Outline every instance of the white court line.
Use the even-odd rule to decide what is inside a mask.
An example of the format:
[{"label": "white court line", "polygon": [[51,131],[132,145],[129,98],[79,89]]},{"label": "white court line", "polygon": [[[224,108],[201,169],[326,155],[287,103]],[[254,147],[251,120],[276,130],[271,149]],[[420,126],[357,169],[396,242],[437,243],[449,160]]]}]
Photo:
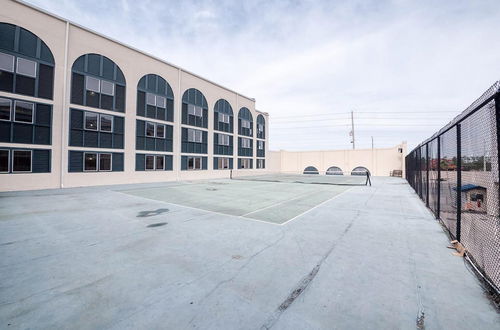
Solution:
[{"label": "white court line", "polygon": [[300,217],[309,212],[317,208],[334,199],[340,196],[350,190],[352,188],[350,188],[346,190],[319,204],[311,208],[292,218],[280,224],[280,225],[284,225],[299,217]]},{"label": "white court line", "polygon": [[162,203],[174,205],[180,207],[199,211],[206,212],[223,216],[235,218],[239,218],[263,223],[275,225],[277,225],[278,226],[282,224],[276,223],[251,218],[247,218],[240,215],[234,215],[203,209],[174,203],[150,198],[139,196],[118,191],[114,191],[129,196],[131,196],[146,199]]},{"label": "white court line", "polygon": [[268,206],[258,209],[242,215],[240,216],[244,217],[250,214],[252,214],[263,210],[289,202],[297,199],[302,198],[306,196],[318,193],[318,191],[312,191],[314,192],[309,192],[305,194],[295,197],[272,204]]}]

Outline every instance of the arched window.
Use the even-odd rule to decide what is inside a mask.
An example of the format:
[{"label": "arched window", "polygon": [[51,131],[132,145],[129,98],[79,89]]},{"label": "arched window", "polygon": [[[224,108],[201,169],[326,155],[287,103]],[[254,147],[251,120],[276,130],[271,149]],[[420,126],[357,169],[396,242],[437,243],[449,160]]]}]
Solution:
[{"label": "arched window", "polygon": [[223,99],[219,99],[215,104],[214,109],[214,130],[226,132],[233,133],[233,111],[231,106],[228,101]]},{"label": "arched window", "polygon": [[370,171],[366,168],[361,166],[358,166],[352,170],[351,175],[353,175],[366,176],[367,174],[370,175]]},{"label": "arched window", "polygon": [[313,166],[309,166],[304,169],[303,174],[319,174],[319,172],[317,168]]},{"label": "arched window", "polygon": [[102,109],[121,112],[125,112],[125,88],[126,84],[124,75],[120,68],[111,60],[103,55],[95,54],[86,54],[79,57],[74,63],[72,67],[71,96],[71,103],[81,105]]},{"label": "arched window", "polygon": [[332,166],[328,168],[326,172],[326,175],[343,175],[342,169],[336,166]]},{"label": "arched window", "polygon": [[137,102],[137,115],[139,116],[162,120],[173,122],[174,120],[174,98],[172,89],[165,79],[155,74],[149,74],[142,77],[138,83]]},{"label": "arched window", "polygon": [[182,124],[200,127],[204,128],[208,128],[208,104],[206,99],[202,93],[198,90],[194,88],[190,88],[184,92],[182,99]]},{"label": "arched window", "polygon": [[257,138],[264,139],[265,139],[265,119],[263,115],[261,114],[260,113],[257,117]]},{"label": "arched window", "polygon": [[45,43],[38,36],[23,28],[12,24],[4,23],[0,23],[0,90],[7,92],[48,99],[53,99],[54,71],[55,64],[53,54]]},{"label": "arched window", "polygon": [[245,107],[244,107],[239,110],[238,119],[238,134],[251,137],[253,136],[253,118],[251,113],[249,109]]}]

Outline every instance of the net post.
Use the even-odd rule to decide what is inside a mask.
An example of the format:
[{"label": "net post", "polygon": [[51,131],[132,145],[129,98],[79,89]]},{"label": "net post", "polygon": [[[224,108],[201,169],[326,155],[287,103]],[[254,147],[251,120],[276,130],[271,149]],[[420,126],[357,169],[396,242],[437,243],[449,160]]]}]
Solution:
[{"label": "net post", "polygon": [[462,178],[461,173],[462,169],[461,152],[461,125],[460,123],[456,125],[457,145],[457,186],[456,190],[457,196],[457,214],[456,237],[457,241],[461,241],[461,208],[462,202],[461,198],[462,190],[461,192]]}]

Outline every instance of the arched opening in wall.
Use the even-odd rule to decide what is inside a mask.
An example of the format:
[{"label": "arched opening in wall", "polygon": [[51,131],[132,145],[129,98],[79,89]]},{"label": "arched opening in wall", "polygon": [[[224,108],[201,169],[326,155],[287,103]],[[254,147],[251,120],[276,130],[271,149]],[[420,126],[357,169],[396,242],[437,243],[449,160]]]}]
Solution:
[{"label": "arched opening in wall", "polygon": [[351,175],[366,176],[367,174],[370,175],[370,171],[366,168],[361,166],[358,166],[351,171]]},{"label": "arched opening in wall", "polygon": [[165,79],[158,75],[154,74],[147,74],[139,80],[137,88],[137,115],[144,117],[172,122],[174,121],[174,95],[171,87]]},{"label": "arched opening in wall", "polygon": [[125,112],[125,95],[126,83],[124,75],[121,69],[110,59],[103,55],[91,53],[83,55],[76,59],[72,67],[71,92],[71,103],[101,109],[121,112]]},{"label": "arched opening in wall", "polygon": [[336,166],[332,166],[328,168],[326,172],[326,175],[343,175],[342,169]]},{"label": "arched opening in wall", "polygon": [[253,135],[253,117],[249,109],[245,107],[244,107],[239,110],[238,117],[238,134],[240,135],[252,137]]},{"label": "arched opening in wall", "polygon": [[0,23],[0,91],[48,99],[53,99],[54,73],[55,60],[52,53],[46,44],[41,39],[31,32],[19,26],[6,23]]},{"label": "arched opening in wall", "polygon": [[190,88],[183,93],[182,100],[182,121],[181,119],[182,124],[200,127],[201,128],[208,128],[208,104],[206,99],[202,92],[194,88]]},{"label": "arched opening in wall", "polygon": [[319,172],[317,168],[313,166],[309,166],[304,169],[303,174],[319,174]]},{"label": "arched opening in wall", "polygon": [[257,138],[261,139],[265,139],[265,119],[263,115],[261,114],[260,113],[257,117]]},{"label": "arched opening in wall", "polygon": [[214,109],[214,130],[219,131],[230,133],[233,133],[233,112],[232,108],[230,104],[227,100],[223,99],[219,99],[215,104]]}]

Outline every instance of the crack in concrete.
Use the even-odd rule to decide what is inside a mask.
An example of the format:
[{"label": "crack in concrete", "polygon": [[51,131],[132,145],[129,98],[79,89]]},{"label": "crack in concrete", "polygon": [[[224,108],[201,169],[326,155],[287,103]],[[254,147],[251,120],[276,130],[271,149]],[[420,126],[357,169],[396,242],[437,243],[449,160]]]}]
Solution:
[{"label": "crack in concrete", "polygon": [[361,212],[357,212],[355,216],[351,220],[339,237],[330,247],[327,251],[313,268],[306,276],[301,279],[292,291],[288,296],[278,307],[275,311],[260,328],[265,330],[270,329],[274,326],[281,316],[293,303],[308,287],[312,282],[318,273],[321,267],[324,262],[331,254],[338,244],[343,238],[351,228],[354,222],[359,216]]}]

